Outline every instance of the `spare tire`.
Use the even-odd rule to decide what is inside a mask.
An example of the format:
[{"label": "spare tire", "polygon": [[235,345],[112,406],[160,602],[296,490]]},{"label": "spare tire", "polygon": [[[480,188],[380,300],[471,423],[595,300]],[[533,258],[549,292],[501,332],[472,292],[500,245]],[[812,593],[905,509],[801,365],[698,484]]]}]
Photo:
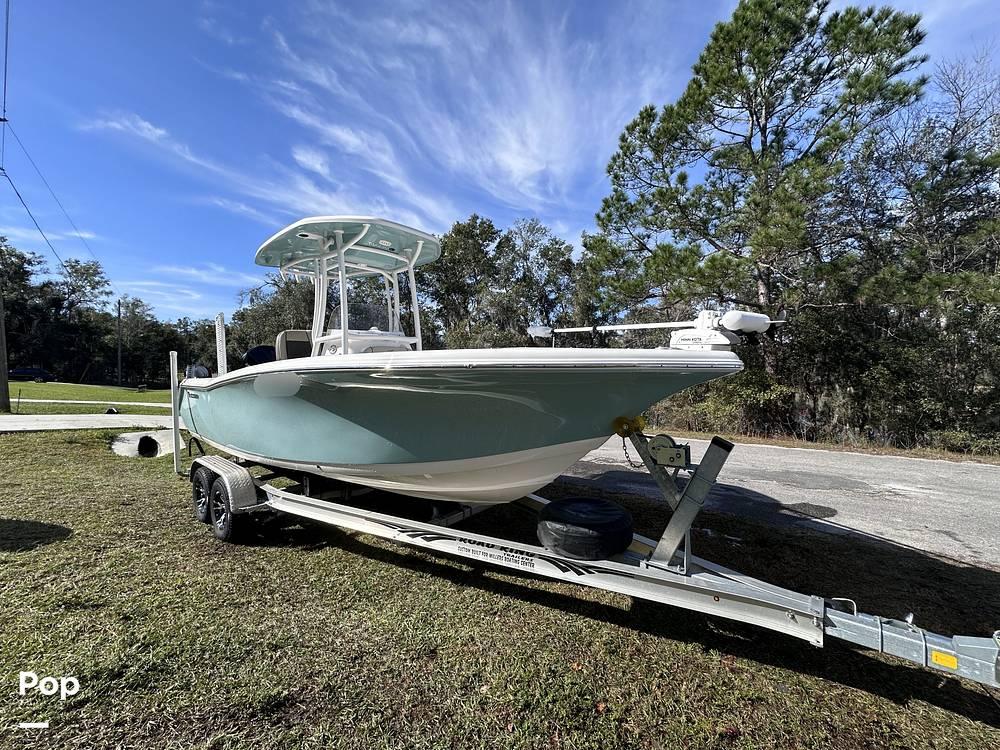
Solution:
[{"label": "spare tire", "polygon": [[631,515],[618,504],[607,500],[588,498],[568,498],[548,503],[540,512],[536,535],[544,547],[562,556],[583,560],[595,560],[606,559],[627,550],[633,539],[633,525]]}]

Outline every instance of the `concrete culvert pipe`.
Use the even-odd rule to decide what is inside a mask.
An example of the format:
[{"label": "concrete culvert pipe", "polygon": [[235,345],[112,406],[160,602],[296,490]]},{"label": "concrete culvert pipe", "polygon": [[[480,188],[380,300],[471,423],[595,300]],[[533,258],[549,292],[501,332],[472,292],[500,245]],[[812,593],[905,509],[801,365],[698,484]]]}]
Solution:
[{"label": "concrete culvert pipe", "polygon": [[155,457],[159,455],[160,447],[157,441],[152,437],[148,435],[143,435],[138,439],[137,447],[138,455],[142,457]]},{"label": "concrete culvert pipe", "polygon": [[172,434],[170,430],[157,430],[153,431],[130,433],[124,433],[116,437],[111,446],[115,454],[129,457],[153,458],[173,454]]}]

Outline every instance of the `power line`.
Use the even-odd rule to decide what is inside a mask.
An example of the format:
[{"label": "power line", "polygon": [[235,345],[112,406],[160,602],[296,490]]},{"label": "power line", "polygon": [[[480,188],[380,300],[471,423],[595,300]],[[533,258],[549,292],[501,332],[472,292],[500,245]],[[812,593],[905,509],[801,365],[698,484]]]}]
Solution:
[{"label": "power line", "polygon": [[53,254],[57,259],[67,274],[70,274],[69,270],[42,229],[24,200],[6,169],[0,168],[0,171],[7,180],[39,233]]},{"label": "power line", "polygon": [[[100,265],[100,261],[46,179],[6,117],[7,103],[8,61],[10,21],[10,0],[6,0],[5,5],[4,52],[3,71],[2,100],[0,107],[0,122],[2,122],[2,133],[0,133],[0,172],[7,180],[44,241],[69,277],[70,271],[39,224],[5,168],[5,147],[6,133],[9,128],[20,148],[73,229],[77,237],[83,244],[93,259]],[[109,284],[120,299],[122,295],[116,286],[108,279]]]},{"label": "power line", "polygon": [[[76,234],[76,237],[80,240],[94,260],[100,264],[100,260],[94,252],[84,236],[70,216],[63,205],[20,139],[13,127],[11,123],[5,123],[9,128],[12,135],[40,179],[45,186]],[[120,298],[122,296],[119,290],[109,278],[109,283]]]},{"label": "power line", "polygon": [[3,128],[2,135],[0,135],[0,168],[4,167],[5,147],[5,140],[7,121],[6,115],[7,105],[8,56],[9,44],[10,14],[10,0],[6,0],[5,9],[4,57],[3,68],[3,79],[2,112]]}]

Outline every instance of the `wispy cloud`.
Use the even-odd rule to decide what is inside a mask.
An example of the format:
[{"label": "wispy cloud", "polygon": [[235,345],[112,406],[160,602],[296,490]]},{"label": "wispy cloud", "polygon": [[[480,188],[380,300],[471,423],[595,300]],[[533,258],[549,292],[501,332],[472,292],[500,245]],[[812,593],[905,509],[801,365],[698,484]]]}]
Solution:
[{"label": "wispy cloud", "polygon": [[198,26],[202,31],[227,45],[231,46],[243,44],[247,44],[251,41],[249,37],[240,36],[234,33],[217,19],[212,17],[202,17],[198,19]]},{"label": "wispy cloud", "polygon": [[[328,214],[361,212],[392,215],[419,226],[427,225],[427,218],[412,208],[398,206],[385,197],[345,182],[323,186],[303,173],[280,164],[272,164],[266,172],[256,173],[237,168],[198,154],[186,144],[177,140],[166,129],[154,125],[136,113],[119,113],[100,117],[80,124],[82,130],[119,134],[155,147],[162,155],[171,157],[171,165],[186,165],[197,178],[210,181],[217,186],[224,186],[233,192],[265,203],[277,209],[296,214]],[[240,210],[239,201],[230,201],[219,206],[228,210]]]},{"label": "wispy cloud", "polygon": [[101,131],[120,134],[152,144],[191,165],[218,174],[225,174],[230,171],[224,166],[210,159],[198,156],[185,144],[172,137],[166,129],[156,126],[135,113],[118,111],[85,121],[78,126],[85,131]]},{"label": "wispy cloud", "polygon": [[120,282],[120,286],[127,293],[131,293],[136,296],[140,296],[147,301],[159,305],[162,300],[184,300],[193,301],[202,299],[202,294],[184,285],[176,284],[153,280],[131,280]]},{"label": "wispy cloud", "polygon": [[[313,1],[298,33],[314,38],[333,25],[343,29],[341,53],[334,60],[345,69],[333,68],[329,58],[310,57],[314,44],[293,45],[281,35],[277,50],[287,69],[297,75],[300,83],[320,86],[338,100],[337,107],[353,107],[365,115],[372,101],[403,124],[412,147],[408,156],[434,162],[450,176],[513,207],[531,210],[573,203],[577,180],[604,166],[624,125],[643,104],[662,99],[686,67],[666,51],[638,58],[633,51],[644,42],[657,42],[649,30],[668,20],[663,9],[647,3],[641,10],[622,8],[620,16],[645,16],[649,22],[643,26],[627,23],[609,25],[599,38],[581,37],[568,16],[510,3],[456,4],[443,14],[434,8],[412,8],[404,19],[373,6],[366,12],[348,14],[338,7]],[[332,107],[308,116],[327,124],[343,120]],[[393,41],[380,55],[367,54],[371,38]],[[360,91],[368,92],[363,107],[354,107]],[[285,113],[308,125],[300,110]],[[384,135],[395,128],[379,126],[376,130]],[[365,125],[378,125],[372,117]]]},{"label": "wispy cloud", "polygon": [[244,202],[218,196],[200,197],[197,202],[223,209],[231,213],[247,217],[273,229],[293,213],[286,210],[281,212],[288,215],[279,217],[276,213],[263,211]]},{"label": "wispy cloud", "polygon": [[80,125],[82,130],[102,130],[119,132],[129,134],[154,143],[162,142],[169,136],[166,130],[155,126],[136,114],[125,112],[119,112],[114,114],[103,116],[85,122]]},{"label": "wispy cloud", "polygon": [[164,265],[154,266],[152,272],[175,276],[186,277],[204,284],[219,286],[244,288],[248,286],[256,286],[264,283],[264,278],[241,272],[234,271],[216,263],[206,263],[199,267],[187,266]]},{"label": "wispy cloud", "polygon": [[201,32],[230,47],[247,44],[252,41],[251,37],[241,32],[233,30],[244,20],[244,15],[237,4],[218,3],[211,0],[203,0],[199,5],[196,23]]},{"label": "wispy cloud", "polygon": [[[394,209],[396,217],[415,216],[422,227],[442,231],[471,210],[483,210],[478,195],[516,211],[545,216],[566,216],[576,225],[595,211],[595,193],[604,189],[603,168],[625,123],[646,103],[663,101],[686,80],[688,63],[663,46],[658,27],[675,21],[677,14],[657,3],[638,2],[613,14],[648,19],[644,25],[609,23],[588,38],[572,20],[573,5],[556,12],[554,6],[523,6],[507,2],[450,5],[447,13],[412,5],[406,14],[388,13],[379,1],[347,9],[335,4],[310,0],[281,21],[268,17],[261,28],[272,49],[248,69],[202,63],[226,79],[243,85],[313,137],[290,146],[291,160],[302,176],[290,182],[300,196],[370,197],[368,202]],[[332,31],[338,37],[338,54],[326,53]],[[642,45],[658,51],[655,55],[635,55]],[[456,204],[454,195],[466,195],[466,209]],[[390,42],[372,47],[372,39]]]},{"label": "wispy cloud", "polygon": [[229,299],[223,297],[209,296],[187,285],[150,279],[138,279],[120,282],[120,286],[124,293],[141,299],[154,307],[160,315],[196,318],[210,318],[221,310],[230,310],[235,306],[236,298],[235,294]]},{"label": "wispy cloud", "polygon": [[311,172],[313,172],[327,179],[330,179],[329,164],[327,157],[323,152],[318,149],[308,146],[295,146],[292,150],[292,156],[296,163],[301,167]]},{"label": "wispy cloud", "polygon": [[[405,13],[390,13],[384,0],[346,7],[317,0],[308,0],[257,24],[218,3],[203,2],[195,22],[203,32],[218,36],[222,28],[237,37],[252,35],[262,54],[248,55],[216,45],[200,54],[199,63],[225,81],[241,86],[294,126],[264,152],[237,159],[177,134],[179,125],[126,110],[101,114],[80,127],[146,145],[170,164],[211,185],[210,198],[194,199],[267,225],[295,214],[373,213],[440,232],[472,211],[490,214],[496,207],[577,228],[588,224],[606,187],[603,170],[624,125],[647,103],[662,103],[677,94],[687,77],[690,60],[663,44],[662,28],[687,23],[667,4],[638,0],[610,9],[586,10],[574,5],[454,2],[446,12],[412,3]],[[622,18],[644,18],[643,24],[616,22]],[[336,55],[329,52],[332,35],[338,40]]]},{"label": "wispy cloud", "polygon": [[[0,236],[4,236],[14,243],[45,244],[36,227],[5,226],[0,228]],[[46,236],[52,242],[75,241],[79,239],[92,240],[99,239],[99,235],[91,231],[85,230],[52,230],[46,229]]]}]

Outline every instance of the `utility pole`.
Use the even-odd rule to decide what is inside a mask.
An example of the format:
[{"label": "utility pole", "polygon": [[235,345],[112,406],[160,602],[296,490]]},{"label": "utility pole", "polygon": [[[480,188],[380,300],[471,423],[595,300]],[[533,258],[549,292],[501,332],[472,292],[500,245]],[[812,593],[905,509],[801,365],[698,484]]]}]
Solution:
[{"label": "utility pole", "polygon": [[122,353],[121,330],[121,297],[117,301],[117,323],[116,327],[117,339],[117,384],[120,388],[122,385]]},{"label": "utility pole", "polygon": [[4,302],[2,288],[0,288],[0,413],[11,413],[11,408],[9,395],[8,378],[7,347],[6,339]]}]

